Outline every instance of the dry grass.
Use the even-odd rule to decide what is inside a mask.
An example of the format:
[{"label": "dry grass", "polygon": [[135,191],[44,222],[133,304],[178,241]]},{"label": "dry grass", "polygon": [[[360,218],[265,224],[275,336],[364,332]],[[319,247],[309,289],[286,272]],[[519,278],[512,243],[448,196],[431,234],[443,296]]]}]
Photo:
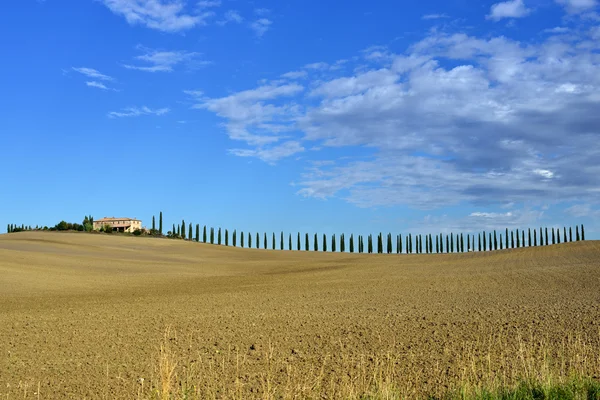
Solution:
[{"label": "dry grass", "polygon": [[143,238],[34,232],[0,236],[0,399],[178,399],[357,398],[387,398],[473,394],[517,385],[524,380],[546,385],[565,384],[574,376],[600,379],[600,268],[600,242],[590,242],[483,253],[444,255],[363,255],[235,249],[178,241]]}]

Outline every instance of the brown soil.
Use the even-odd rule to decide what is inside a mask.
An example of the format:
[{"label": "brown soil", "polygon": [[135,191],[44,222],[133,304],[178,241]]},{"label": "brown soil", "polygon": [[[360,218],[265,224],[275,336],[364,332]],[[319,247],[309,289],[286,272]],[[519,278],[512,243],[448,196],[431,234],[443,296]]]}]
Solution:
[{"label": "brown soil", "polygon": [[[161,344],[167,344],[177,363],[178,379],[197,379],[195,385],[238,385],[242,398],[264,397],[266,379],[270,385],[284,385],[291,367],[297,378],[322,375],[327,383],[340,378],[344,367],[374,364],[378,356],[393,355],[397,369],[420,392],[439,392],[460,379],[468,363],[481,352],[501,354],[517,363],[519,346],[543,342],[555,349],[577,337],[600,354],[600,242],[592,241],[482,253],[443,255],[379,255],[251,250],[162,239],[67,233],[27,233],[0,235],[0,398],[121,398],[152,397],[151,385],[161,381],[157,368]],[[194,365],[214,367],[212,371],[190,372]],[[600,366],[599,358],[587,360],[592,370]],[[215,397],[227,397],[225,388]]]}]

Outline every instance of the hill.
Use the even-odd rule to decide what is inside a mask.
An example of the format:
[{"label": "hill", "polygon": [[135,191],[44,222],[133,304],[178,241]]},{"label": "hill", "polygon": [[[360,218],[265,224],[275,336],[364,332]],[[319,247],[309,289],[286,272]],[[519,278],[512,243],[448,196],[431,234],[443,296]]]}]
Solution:
[{"label": "hill", "polygon": [[[69,233],[22,232],[0,237],[0,395],[30,395],[39,390],[43,398],[128,398],[149,395],[149,382],[161,382],[157,360],[166,355],[159,350],[167,342],[180,386],[185,373],[198,390],[243,393],[243,398],[265,397],[265,376],[270,376],[270,386],[281,389],[291,380],[298,391],[304,379],[321,380],[324,386],[351,387],[340,377],[384,367],[385,354],[394,357],[392,376],[403,376],[399,385],[417,393],[437,393],[467,379],[500,374],[509,381],[518,377],[507,369],[518,363],[518,352],[527,349],[534,363],[540,350],[567,356],[578,339],[580,353],[600,349],[600,241],[590,241],[494,252],[433,255],[392,255],[275,251],[235,248],[164,239]],[[465,367],[484,355],[497,364],[497,371],[465,373]],[[587,358],[587,369],[600,367],[600,356]]]}]

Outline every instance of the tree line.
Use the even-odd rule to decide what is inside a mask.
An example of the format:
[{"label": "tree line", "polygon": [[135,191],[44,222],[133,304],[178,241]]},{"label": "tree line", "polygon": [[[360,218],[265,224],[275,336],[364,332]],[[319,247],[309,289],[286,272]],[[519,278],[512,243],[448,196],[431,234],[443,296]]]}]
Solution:
[{"label": "tree line", "polygon": [[[254,233],[210,227],[186,222],[182,220],[181,224],[173,224],[172,229],[167,232],[167,237],[212,244],[246,248],[334,252],[367,253],[427,254],[440,253],[460,253],[472,251],[487,251],[526,247],[542,246],[585,240],[584,224],[575,226],[575,236],[571,227],[556,228],[522,229],[482,232],[475,234],[454,233],[444,234],[418,234],[396,235],[379,233],[375,239],[372,235],[350,235],[347,240],[345,234],[329,236],[316,234],[287,233]],[[154,216],[152,220],[152,231],[162,236],[162,212],[160,212],[160,227],[156,229]]]}]

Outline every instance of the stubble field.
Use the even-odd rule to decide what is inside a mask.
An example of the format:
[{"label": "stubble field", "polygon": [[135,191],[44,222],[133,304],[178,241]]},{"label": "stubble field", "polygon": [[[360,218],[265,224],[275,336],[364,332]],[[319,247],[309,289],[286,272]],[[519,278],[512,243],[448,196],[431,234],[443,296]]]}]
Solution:
[{"label": "stubble field", "polygon": [[162,239],[68,233],[26,233],[0,235],[0,399],[37,398],[59,399],[250,398],[343,398],[441,395],[457,390],[474,390],[480,385],[509,386],[523,379],[565,379],[574,374],[600,380],[600,242],[589,241],[534,248],[451,255],[381,255],[251,250]]}]

